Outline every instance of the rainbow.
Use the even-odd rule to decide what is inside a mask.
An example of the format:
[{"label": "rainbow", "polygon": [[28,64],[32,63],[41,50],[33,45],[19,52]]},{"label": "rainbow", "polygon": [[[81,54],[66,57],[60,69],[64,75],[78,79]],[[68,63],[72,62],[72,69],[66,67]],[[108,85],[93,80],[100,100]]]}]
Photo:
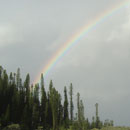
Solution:
[{"label": "rainbow", "polygon": [[101,23],[109,17],[116,13],[118,11],[126,6],[128,6],[130,4],[130,0],[121,0],[124,2],[122,2],[117,5],[112,7],[96,17],[96,18],[85,26],[82,27],[79,32],[73,35],[68,41],[63,44],[63,45],[48,62],[44,68],[40,71],[40,73],[34,81],[33,84],[34,82],[34,84],[39,82],[40,80],[40,74],[43,73],[44,77],[49,73],[49,72],[57,63],[72,47],[76,44],[89,32],[94,29],[97,25]]}]

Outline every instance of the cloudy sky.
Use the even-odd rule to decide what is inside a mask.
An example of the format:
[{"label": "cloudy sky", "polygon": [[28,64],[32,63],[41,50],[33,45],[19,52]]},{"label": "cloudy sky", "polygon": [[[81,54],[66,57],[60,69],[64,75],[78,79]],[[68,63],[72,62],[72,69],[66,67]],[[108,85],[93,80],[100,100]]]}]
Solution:
[{"label": "cloudy sky", "polygon": [[[85,106],[85,114],[91,121],[91,117],[95,114],[95,103],[99,102],[99,112],[101,120],[109,119],[113,119],[116,125],[123,125],[130,126],[130,76],[130,3],[129,5],[119,10],[100,24],[94,28],[86,35],[63,57],[61,59],[51,70],[45,79],[46,89],[48,89],[49,80],[52,79],[56,88],[62,93],[64,86],[68,87],[71,82],[73,83],[74,91],[74,97],[76,100],[76,93],[80,92],[82,98]],[[18,0],[8,1],[0,1],[0,63],[8,72],[16,72],[17,68],[20,67],[22,75],[25,78],[26,73],[30,73],[32,82],[33,82],[52,56],[61,48],[64,43],[83,27],[90,21],[112,7],[118,5],[122,0],[57,0],[53,1],[37,0],[21,0],[23,1]],[[126,1],[130,1],[130,0],[123,0]]]}]

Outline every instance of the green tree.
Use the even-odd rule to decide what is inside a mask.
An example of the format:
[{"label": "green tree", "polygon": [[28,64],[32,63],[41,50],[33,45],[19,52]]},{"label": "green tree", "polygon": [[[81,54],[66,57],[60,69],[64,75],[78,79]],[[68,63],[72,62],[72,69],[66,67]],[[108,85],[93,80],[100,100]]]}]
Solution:
[{"label": "green tree", "polygon": [[32,106],[32,109],[30,108],[32,111],[32,128],[35,129],[37,128],[40,122],[40,107],[39,94],[39,84],[35,84],[34,90],[33,93],[33,101],[32,99],[33,103],[33,104],[29,106]]},{"label": "green tree", "polygon": [[91,129],[95,128],[96,126],[95,119],[94,115],[92,118]]},{"label": "green tree", "polygon": [[58,94],[58,126],[62,126],[63,122],[63,107],[61,103],[61,96],[62,95]]},{"label": "green tree", "polygon": [[46,129],[49,130],[50,130],[50,127],[51,129],[53,125],[52,118],[52,113],[51,104],[50,97],[50,93],[48,91],[48,96],[46,104],[45,116],[46,120]]},{"label": "green tree", "polygon": [[27,75],[24,83],[25,93],[25,102],[28,106],[29,105],[29,101],[30,91],[30,77],[28,73]]},{"label": "green tree", "polygon": [[10,122],[10,106],[9,104],[6,110],[5,117],[4,121],[5,119],[5,123],[7,126]]},{"label": "green tree", "polygon": [[27,129],[27,130],[32,128],[32,109],[30,103],[30,95],[31,97],[30,92],[30,78],[29,74],[27,74],[24,84],[24,92],[25,90],[24,99],[24,103],[25,105],[24,106],[23,113],[21,121],[22,127],[22,129]]},{"label": "green tree", "polygon": [[64,127],[67,129],[69,126],[69,121],[68,108],[68,103],[67,90],[65,86],[64,89]]},{"label": "green tree", "polygon": [[22,85],[20,75],[20,68],[18,68],[17,71],[16,77],[16,81],[17,85],[16,83],[17,89],[19,89],[21,90]]},{"label": "green tree", "polygon": [[73,101],[73,87],[71,82],[70,87],[70,93],[69,91],[70,97],[70,115],[71,125],[73,121],[73,112],[74,108]]},{"label": "green tree", "polygon": [[44,85],[44,81],[43,74],[41,74],[41,112],[40,110],[41,114],[40,112],[41,118],[41,124],[45,130],[46,127],[46,119],[45,115],[46,109],[47,100],[46,93]]},{"label": "green tree", "polygon": [[59,98],[58,91],[56,91],[56,90],[53,86],[52,80],[51,79],[50,86],[50,100],[52,112],[53,126],[53,130],[57,130],[58,128],[58,100]]},{"label": "green tree", "polygon": [[81,118],[80,113],[80,95],[81,94],[77,93],[77,112],[78,110],[77,114],[79,123],[81,121],[80,116]]},{"label": "green tree", "polygon": [[84,107],[83,102],[80,98],[80,94],[78,92],[77,94],[77,106],[78,114],[78,118],[79,130],[84,130],[85,128],[85,122],[84,111]]}]

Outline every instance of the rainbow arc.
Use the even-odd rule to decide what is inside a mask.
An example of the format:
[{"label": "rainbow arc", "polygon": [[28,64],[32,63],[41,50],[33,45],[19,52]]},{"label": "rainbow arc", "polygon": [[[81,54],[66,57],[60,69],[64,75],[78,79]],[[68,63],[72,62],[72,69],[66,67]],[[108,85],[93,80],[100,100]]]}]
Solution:
[{"label": "rainbow arc", "polygon": [[80,40],[84,37],[98,25],[117,12],[130,4],[130,0],[121,0],[124,2],[119,3],[108,10],[107,10],[101,14],[97,16],[94,20],[89,23],[81,28],[79,32],[73,35],[68,41],[64,43],[62,47],[58,50],[57,51],[43,68],[40,72],[40,73],[36,78],[33,83],[34,83],[34,84],[39,82],[40,80],[40,76],[42,72],[44,76],[44,77],[48,74],[61,58],[76,44],[79,43]]}]

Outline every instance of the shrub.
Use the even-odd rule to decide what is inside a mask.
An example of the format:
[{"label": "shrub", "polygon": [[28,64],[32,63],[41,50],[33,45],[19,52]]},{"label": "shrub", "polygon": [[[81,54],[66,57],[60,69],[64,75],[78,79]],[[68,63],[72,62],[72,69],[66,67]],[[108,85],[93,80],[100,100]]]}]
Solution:
[{"label": "shrub", "polygon": [[20,128],[19,124],[12,124],[10,125],[9,125],[2,130],[20,130]]}]

